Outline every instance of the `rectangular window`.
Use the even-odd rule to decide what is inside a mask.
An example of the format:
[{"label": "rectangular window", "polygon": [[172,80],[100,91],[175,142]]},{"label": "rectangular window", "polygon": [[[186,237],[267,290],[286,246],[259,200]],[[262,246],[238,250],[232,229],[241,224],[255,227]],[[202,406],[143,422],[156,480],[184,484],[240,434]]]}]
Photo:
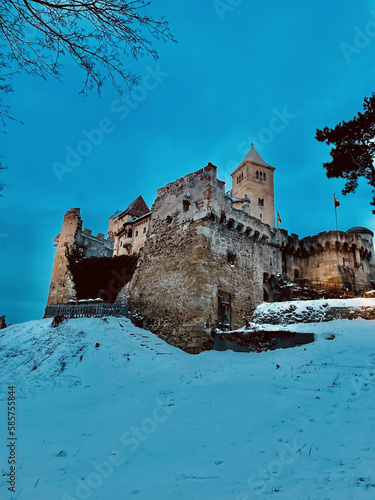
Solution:
[{"label": "rectangular window", "polygon": [[231,327],[231,295],[228,293],[218,291],[218,328],[222,331],[230,331]]}]

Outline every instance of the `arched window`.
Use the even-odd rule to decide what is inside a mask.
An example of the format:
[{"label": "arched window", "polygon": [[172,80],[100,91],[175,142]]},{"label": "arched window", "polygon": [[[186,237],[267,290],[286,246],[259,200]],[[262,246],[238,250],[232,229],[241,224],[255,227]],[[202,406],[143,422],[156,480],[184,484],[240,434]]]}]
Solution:
[{"label": "arched window", "polygon": [[259,171],[256,171],[256,177],[258,180],[259,176]]},{"label": "arched window", "polygon": [[263,176],[264,181],[266,181],[266,173],[264,173]]},{"label": "arched window", "polygon": [[262,180],[262,172],[260,172],[259,177],[260,175],[260,180]]},{"label": "arched window", "polygon": [[128,237],[131,238],[132,236],[132,229],[129,229],[128,232]]}]

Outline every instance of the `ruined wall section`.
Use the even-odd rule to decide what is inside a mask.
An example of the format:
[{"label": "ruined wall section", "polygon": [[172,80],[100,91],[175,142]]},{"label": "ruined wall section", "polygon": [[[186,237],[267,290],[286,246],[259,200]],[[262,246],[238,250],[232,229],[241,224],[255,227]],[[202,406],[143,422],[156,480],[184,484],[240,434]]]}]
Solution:
[{"label": "ruined wall section", "polygon": [[76,243],[77,247],[81,249],[82,254],[84,258],[95,257],[112,257],[113,252],[114,240],[111,236],[106,239],[104,233],[98,233],[96,236],[92,235],[92,231],[85,228],[78,232],[76,238]]},{"label": "ruined wall section", "polygon": [[79,208],[73,208],[65,213],[61,232],[58,238],[58,243],[55,256],[51,280],[48,298],[47,305],[51,304],[66,303],[68,300],[77,298],[72,278],[67,268],[68,263],[66,256],[66,251],[67,245],[70,249],[74,244],[78,234],[82,226],[82,222]]},{"label": "ruined wall section", "polygon": [[66,256],[67,249],[78,248],[84,258],[94,257],[111,257],[113,252],[113,238],[106,239],[102,232],[93,237],[91,230],[87,229],[82,229],[82,221],[79,208],[73,208],[66,212],[60,235],[55,239],[58,242],[55,256],[47,304],[58,304],[65,303],[71,299],[76,299],[76,293],[74,283],[71,274],[68,270],[68,262]]}]

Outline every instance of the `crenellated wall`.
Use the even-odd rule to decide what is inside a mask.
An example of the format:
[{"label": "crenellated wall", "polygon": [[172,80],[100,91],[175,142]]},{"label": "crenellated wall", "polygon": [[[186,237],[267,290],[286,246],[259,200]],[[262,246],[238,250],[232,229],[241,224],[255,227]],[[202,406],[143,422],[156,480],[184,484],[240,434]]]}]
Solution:
[{"label": "crenellated wall", "polygon": [[341,285],[351,290],[370,286],[371,267],[373,260],[373,248],[372,239],[364,238],[359,235],[341,231],[328,231],[299,240],[297,235],[291,235],[286,246],[282,246],[283,262],[283,274],[291,281],[297,278]]}]

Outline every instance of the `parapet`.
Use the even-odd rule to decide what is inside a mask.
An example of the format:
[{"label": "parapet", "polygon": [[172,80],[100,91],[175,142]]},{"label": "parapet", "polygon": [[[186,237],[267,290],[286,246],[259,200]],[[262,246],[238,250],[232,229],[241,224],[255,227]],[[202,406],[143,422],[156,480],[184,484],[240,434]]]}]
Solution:
[{"label": "parapet", "polygon": [[224,187],[225,183],[217,179],[217,167],[211,163],[208,163],[205,167],[192,173],[186,175],[176,180],[157,190],[157,198],[162,197],[165,193],[177,192],[181,190],[184,186],[188,186],[196,183],[200,181],[208,181],[206,180],[216,181],[220,187]]}]

